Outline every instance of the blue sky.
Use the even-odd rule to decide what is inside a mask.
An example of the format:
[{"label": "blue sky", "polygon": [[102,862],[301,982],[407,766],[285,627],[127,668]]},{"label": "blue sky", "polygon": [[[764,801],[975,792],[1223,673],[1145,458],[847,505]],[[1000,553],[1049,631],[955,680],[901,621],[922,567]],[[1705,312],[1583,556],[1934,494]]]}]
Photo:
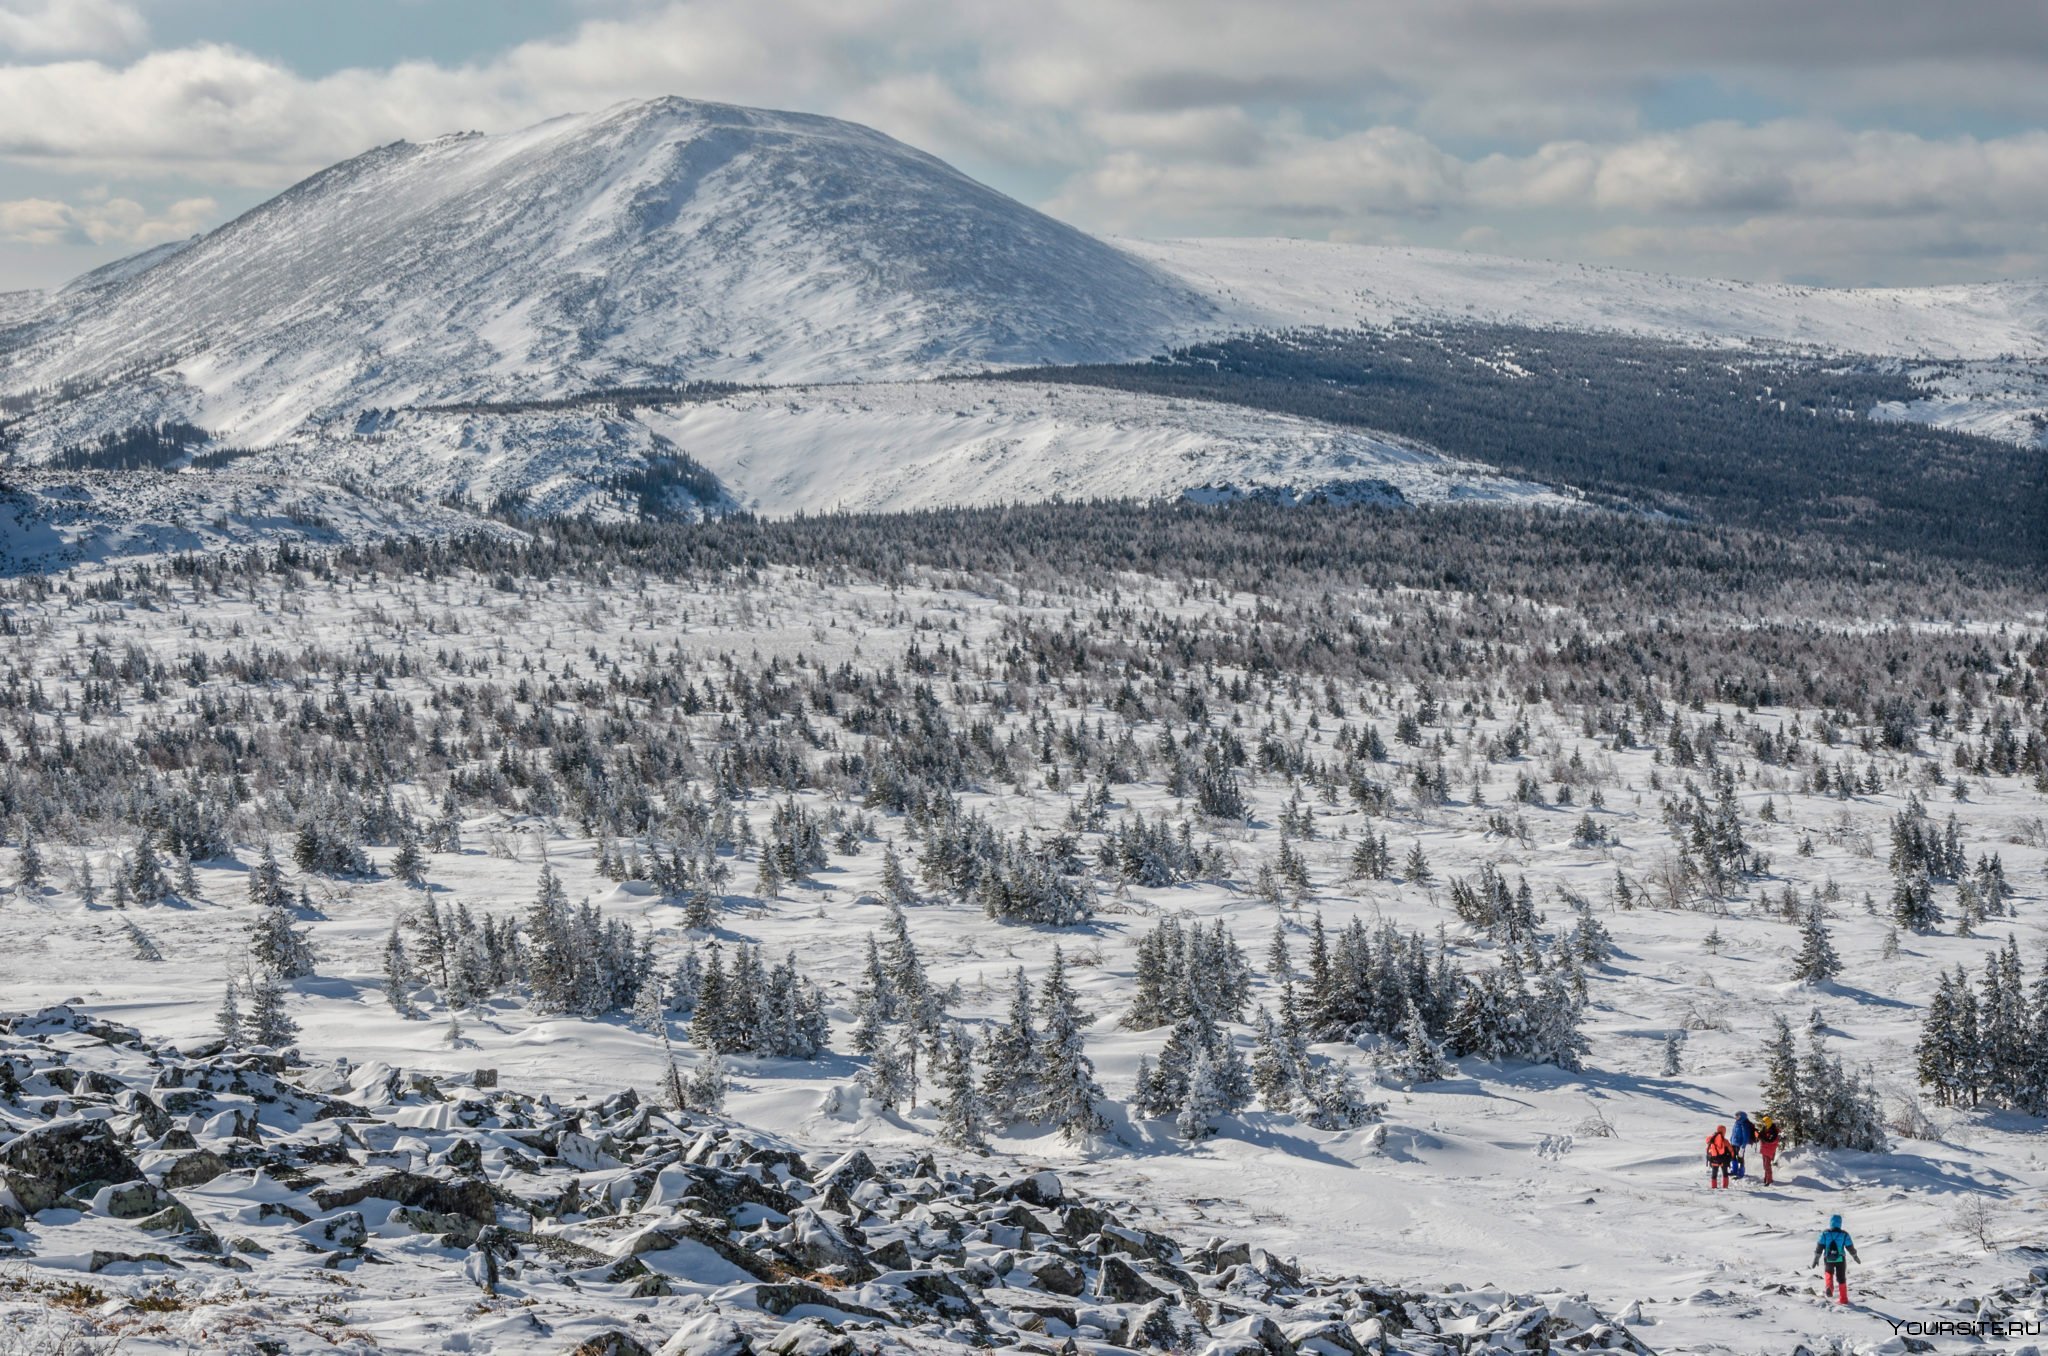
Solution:
[{"label": "blue sky", "polygon": [[1975,0],[1959,7],[1862,0],[1139,0],[457,0],[0,0],[0,288],[53,285],[103,261],[216,225],[316,169],[381,143],[463,129],[499,130],[636,96],[674,94],[828,113],[876,125],[1043,209],[1095,231],[1141,235],[1269,234],[1572,258],[1655,270],[1838,284],[1920,284],[2048,274],[2048,7],[2039,0]]}]

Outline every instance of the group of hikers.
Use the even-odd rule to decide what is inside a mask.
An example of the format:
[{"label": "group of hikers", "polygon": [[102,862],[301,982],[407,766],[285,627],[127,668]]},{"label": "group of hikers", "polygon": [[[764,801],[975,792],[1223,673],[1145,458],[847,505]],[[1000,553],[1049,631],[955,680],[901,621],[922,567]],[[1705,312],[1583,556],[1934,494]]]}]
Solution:
[{"label": "group of hikers", "polygon": [[[1745,1153],[1752,1144],[1757,1147],[1763,1166],[1762,1184],[1772,1186],[1774,1163],[1782,1137],[1780,1127],[1769,1113],[1764,1113],[1753,1123],[1746,1112],[1738,1111],[1732,1126],[1716,1126],[1706,1143],[1711,1188],[1727,1189],[1733,1179],[1745,1177]],[[1840,1304],[1849,1304],[1846,1271],[1849,1260],[1861,1261],[1850,1235],[1844,1230],[1842,1216],[1836,1213],[1817,1238],[1812,1265],[1825,1265],[1824,1295]]]},{"label": "group of hikers", "polygon": [[1773,1169],[1781,1138],[1781,1129],[1769,1113],[1764,1113],[1757,1122],[1752,1122],[1746,1111],[1738,1111],[1732,1129],[1726,1125],[1717,1126],[1707,1140],[1707,1159],[1710,1175],[1710,1188],[1728,1188],[1732,1180],[1746,1176],[1745,1156],[1749,1146],[1756,1145],[1763,1164],[1762,1185],[1774,1185]]}]

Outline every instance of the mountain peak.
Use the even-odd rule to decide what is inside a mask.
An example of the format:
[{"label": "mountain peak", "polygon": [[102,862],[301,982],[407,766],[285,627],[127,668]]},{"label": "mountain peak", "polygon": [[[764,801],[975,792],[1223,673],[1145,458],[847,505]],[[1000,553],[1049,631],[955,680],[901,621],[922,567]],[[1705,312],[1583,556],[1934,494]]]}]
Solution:
[{"label": "mountain peak", "polygon": [[828,117],[666,97],[624,103],[497,136],[469,133],[378,148],[320,173],[191,244],[63,298],[0,369],[6,391],[120,383],[128,410],[179,418],[241,443],[271,443],[307,425],[373,407],[549,397],[599,386],[713,380],[759,383],[921,376],[1007,364],[1118,359],[1149,351],[1159,335],[1208,308],[1166,272],[1026,207],[878,131]]}]

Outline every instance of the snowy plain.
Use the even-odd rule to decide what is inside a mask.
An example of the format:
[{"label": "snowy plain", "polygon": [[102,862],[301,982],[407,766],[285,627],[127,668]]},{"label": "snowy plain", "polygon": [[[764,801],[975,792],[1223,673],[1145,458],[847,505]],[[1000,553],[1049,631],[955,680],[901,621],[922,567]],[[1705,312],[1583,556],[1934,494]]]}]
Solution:
[{"label": "snowy plain", "polygon": [[[1778,1187],[1707,1194],[1698,1148],[1707,1130],[1759,1102],[1761,1041],[1773,1014],[1819,1018],[1836,1052],[1872,1067],[1889,1095],[1911,1093],[1912,1045],[1937,966],[1972,965],[2011,929],[2034,966],[2048,948],[2038,909],[2048,884],[2043,794],[2012,778],[1972,777],[1967,800],[1937,797],[1926,773],[1941,751],[1867,759],[1851,747],[1848,760],[1886,768],[1886,790],[1846,800],[1809,794],[1760,765],[1743,785],[1758,844],[1801,891],[1833,880],[1845,978],[1813,987],[1787,977],[1798,932],[1752,893],[1712,912],[1599,908],[1618,950],[1591,978],[1588,1072],[1470,1061],[1439,1084],[1381,1087],[1386,1125],[1321,1133],[1278,1114],[1249,1110],[1198,1146],[1180,1145],[1170,1124],[1115,1117],[1110,1137],[1081,1149],[1036,1132],[998,1137],[996,1151],[1021,1168],[1046,1167],[1187,1234],[1238,1237],[1318,1267],[1398,1281],[1585,1294],[1663,1353],[1781,1351],[1838,1338],[1857,1351],[1899,1351],[1881,1314],[1924,1314],[2022,1274],[2048,1167],[2034,1121],[1936,1112],[1942,1140],[1897,1140],[1892,1154],[1795,1153]],[[256,646],[461,655],[489,672],[671,663],[885,666],[942,643],[969,666],[1000,652],[1004,620],[1156,607],[1192,617],[1257,608],[1252,596],[1201,597],[1131,576],[1029,594],[932,578],[894,589],[774,569],[754,583],[646,581],[612,590],[572,581],[510,593],[481,578],[305,588],[225,599],[194,594],[174,610],[122,610],[59,594],[23,614],[15,651],[31,658],[54,700],[71,695],[95,647],[155,655]],[[1577,751],[1596,772],[1617,846],[1585,849],[1569,842],[1577,808],[1527,808],[1528,841],[1500,840],[1465,791],[1438,809],[1399,809],[1374,821],[1401,851],[1421,845],[1436,883],[1347,880],[1346,858],[1368,819],[1351,805],[1313,804],[1312,899],[1288,909],[1254,897],[1243,877],[1275,846],[1284,780],[1256,778],[1251,824],[1202,826],[1240,866],[1233,878],[1151,890],[1101,881],[1098,918],[1077,930],[1002,927],[937,891],[907,912],[934,979],[959,985],[958,1016],[996,1018],[1013,966],[1039,976],[1059,945],[1097,1022],[1087,1046],[1115,1100],[1164,1033],[1123,1031],[1137,933],[1167,914],[1225,920],[1256,963],[1278,922],[1301,953],[1311,915],[1448,929],[1460,954],[1489,951],[1446,908],[1442,883],[1490,861],[1531,881],[1548,907],[1560,885],[1602,901],[1617,870],[1646,876],[1670,848],[1648,780],[1661,770],[1651,748],[1617,751],[1541,706],[1451,716],[1462,743],[1527,714],[1536,744],[1519,764],[1448,755],[1454,782],[1509,806],[1517,772],[1549,776]],[[421,894],[395,881],[312,878],[318,974],[293,986],[305,1056],[458,1075],[489,1066],[506,1082],[572,1099],[657,1084],[660,1045],[621,1019],[586,1021],[498,1000],[450,1042],[445,1015],[405,1022],[384,1004],[382,939]],[[163,908],[87,907],[68,881],[80,851],[46,843],[53,885],[0,906],[0,986],[18,1011],[60,1001],[179,1040],[203,1041],[251,920],[242,865],[200,864],[198,898]],[[1880,845],[1909,788],[1959,817],[1971,846],[2000,851],[2021,903],[1983,937],[1909,936],[1891,960],[1857,901],[1888,889]],[[434,896],[487,914],[523,910],[544,857],[577,896],[653,935],[664,961],[694,943],[671,902],[595,871],[596,844],[566,823],[502,815],[465,823],[461,853],[435,853],[426,873]],[[863,940],[887,920],[879,902],[879,842],[768,899],[736,886],[717,936],[788,952],[828,990],[841,1050]],[[738,1059],[727,1113],[808,1149],[934,1147],[931,1112],[887,1110],[860,1098],[846,1055],[813,1062]],[[469,1287],[384,1296],[371,1269],[345,1283],[350,1322],[381,1350],[527,1351]],[[1812,1234],[1831,1212],[1845,1213],[1867,1259],[1857,1281],[1876,1309],[1837,1313],[1820,1303],[1805,1264]],[[962,799],[1006,827],[1064,823],[1078,788],[972,791]],[[277,1319],[333,1302],[334,1282],[266,1273],[259,1303]],[[1990,1253],[1958,1234],[1951,1215],[1970,1197],[1991,1198],[2005,1217],[2006,1248]],[[1280,686],[1257,713],[1316,751],[1334,737]],[[1813,711],[1707,707],[1694,718],[1770,728]],[[1160,785],[1143,781],[1116,789],[1116,806],[1181,813]],[[221,1292],[191,1315],[194,1336],[259,1302]],[[1001,719],[976,682],[940,682],[951,703]],[[1360,717],[1412,701],[1412,692],[1343,692]],[[165,963],[137,963],[121,926],[132,921],[157,944]],[[1370,1051],[1336,1044],[1316,1052],[1373,1078]],[[125,844],[79,844],[106,880]],[[137,705],[93,722],[101,729],[169,715]],[[1664,1039],[1685,1032],[1682,1073],[1661,1074]],[[1118,728],[1124,718],[1101,708],[1058,713]],[[759,829],[773,807],[765,797],[744,806]],[[910,846],[886,815],[878,835]],[[1390,779],[1417,755],[1397,747]]]}]

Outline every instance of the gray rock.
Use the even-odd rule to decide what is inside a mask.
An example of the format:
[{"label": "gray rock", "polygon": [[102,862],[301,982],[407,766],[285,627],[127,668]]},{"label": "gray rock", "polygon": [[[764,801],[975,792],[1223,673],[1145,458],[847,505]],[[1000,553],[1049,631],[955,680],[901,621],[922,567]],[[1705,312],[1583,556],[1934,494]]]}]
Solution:
[{"label": "gray rock", "polygon": [[885,1313],[862,1306],[843,1296],[807,1282],[797,1280],[758,1285],[754,1288],[756,1302],[762,1311],[781,1317],[800,1307],[816,1307],[836,1310],[852,1316],[893,1323],[894,1319]]},{"label": "gray rock", "polygon": [[334,1248],[346,1250],[362,1246],[368,1239],[367,1225],[362,1212],[355,1210],[346,1210],[323,1219],[308,1227],[315,1240]]},{"label": "gray rock", "polygon": [[652,1356],[649,1348],[622,1330],[614,1329],[588,1339],[573,1348],[568,1356]]},{"label": "gray rock", "polygon": [[176,1200],[168,1191],[147,1181],[137,1181],[114,1188],[107,1196],[107,1214],[116,1219],[137,1219],[156,1214],[176,1204]]},{"label": "gray rock", "polygon": [[1116,1338],[1117,1344],[1175,1353],[1191,1352],[1206,1343],[1208,1334],[1202,1323],[1193,1313],[1168,1299],[1162,1298],[1146,1305],[1131,1315]]},{"label": "gray rock", "polygon": [[33,1129],[0,1148],[0,1165],[26,1176],[37,1178],[60,1191],[95,1182],[125,1182],[141,1177],[140,1169],[119,1143],[105,1121],[67,1121]]},{"label": "gray rock", "polygon": [[164,1186],[177,1189],[200,1185],[210,1181],[226,1172],[228,1168],[226,1161],[218,1154],[206,1149],[198,1149],[182,1156],[163,1171],[162,1178]]},{"label": "gray rock", "polygon": [[348,1207],[372,1199],[383,1199],[448,1214],[459,1215],[484,1227],[495,1222],[496,1204],[486,1183],[475,1179],[448,1180],[405,1171],[384,1171],[371,1173],[346,1182],[322,1186],[311,1193],[313,1201],[323,1212]]},{"label": "gray rock", "polygon": [[1116,1256],[1107,1256],[1102,1261],[1095,1288],[1095,1297],[1115,1303],[1130,1303],[1149,1304],[1164,1297],[1165,1293]]}]

